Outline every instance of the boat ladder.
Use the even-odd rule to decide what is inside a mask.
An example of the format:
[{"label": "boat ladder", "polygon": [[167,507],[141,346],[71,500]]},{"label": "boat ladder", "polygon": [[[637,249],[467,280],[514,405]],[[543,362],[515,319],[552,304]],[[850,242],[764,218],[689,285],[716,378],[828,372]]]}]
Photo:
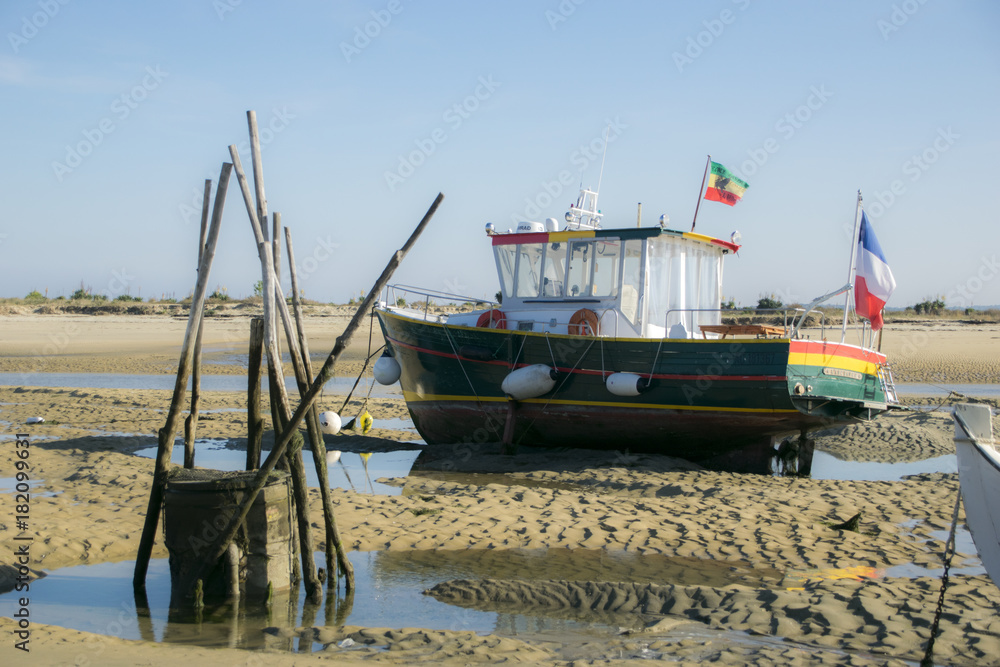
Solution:
[{"label": "boat ladder", "polygon": [[898,399],[890,364],[878,364],[877,375],[887,403],[898,403]]}]

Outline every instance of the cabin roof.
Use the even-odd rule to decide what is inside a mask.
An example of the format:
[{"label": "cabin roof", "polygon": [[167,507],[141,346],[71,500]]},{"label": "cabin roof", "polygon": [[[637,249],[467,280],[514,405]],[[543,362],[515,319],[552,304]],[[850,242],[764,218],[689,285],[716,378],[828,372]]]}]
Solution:
[{"label": "cabin roof", "polygon": [[663,236],[680,237],[694,241],[722,247],[724,253],[738,251],[741,246],[727,241],[692,232],[685,232],[655,227],[642,228],[599,229],[552,232],[492,234],[492,246],[519,244],[550,243],[563,242],[576,239],[599,238],[612,238],[625,240],[636,239],[644,239]]}]

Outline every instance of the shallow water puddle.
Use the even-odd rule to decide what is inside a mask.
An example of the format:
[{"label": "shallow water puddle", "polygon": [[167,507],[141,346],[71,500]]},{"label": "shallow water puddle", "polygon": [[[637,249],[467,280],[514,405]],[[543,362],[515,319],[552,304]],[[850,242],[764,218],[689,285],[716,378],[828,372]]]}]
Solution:
[{"label": "shallow water puddle", "polygon": [[957,473],[957,460],[954,454],[946,455],[918,461],[902,462],[847,461],[839,459],[825,451],[817,450],[814,454],[811,478],[819,480],[873,481],[900,481],[906,476],[927,473]]},{"label": "shallow water puddle", "polygon": [[[344,451],[337,462],[328,463],[328,483],[331,488],[340,488],[380,495],[401,495],[402,488],[381,483],[375,480],[383,478],[406,477],[421,450],[415,449],[365,454]],[[196,439],[195,444],[195,462],[198,467],[227,471],[246,470],[246,451],[230,447],[230,441],[225,439]],[[318,478],[309,452],[304,452],[307,484],[311,487],[319,487]],[[183,466],[184,454],[184,445],[174,445],[171,462]],[[136,455],[148,458],[156,458],[157,447],[149,447],[135,451]]]},{"label": "shallow water puddle", "polygon": [[[757,570],[741,564],[685,558],[604,553],[587,550],[550,549],[546,550],[506,550],[353,552],[348,555],[355,569],[356,592],[317,606],[304,604],[304,593],[285,597],[277,596],[270,610],[261,605],[246,605],[235,611],[227,604],[204,612],[200,620],[169,610],[170,578],[167,559],[151,560],[147,580],[148,614],[138,612],[131,584],[134,560],[57,569],[30,585],[33,621],[129,639],[249,648],[274,648],[297,651],[319,648],[263,631],[267,627],[289,628],[317,625],[357,625],[371,627],[418,627],[441,630],[463,630],[510,635],[539,634],[579,634],[593,640],[595,634],[615,634],[619,627],[588,620],[585,613],[574,621],[539,615],[470,610],[440,602],[422,592],[439,583],[452,579],[507,578],[653,582],[723,586],[736,583],[755,587],[779,582],[782,573],[770,569]],[[317,565],[325,565],[325,555],[317,553]]]}]

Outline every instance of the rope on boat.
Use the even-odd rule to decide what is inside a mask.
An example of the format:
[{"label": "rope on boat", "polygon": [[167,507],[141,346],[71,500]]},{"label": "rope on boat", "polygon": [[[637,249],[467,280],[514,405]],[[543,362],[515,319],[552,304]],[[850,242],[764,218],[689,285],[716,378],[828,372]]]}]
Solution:
[{"label": "rope on boat", "polygon": [[[368,348],[368,355],[356,380],[337,414],[342,414],[344,410],[349,403],[355,390],[363,377],[371,360],[374,356],[379,354],[385,349],[386,345],[383,345],[373,353],[371,352],[374,316],[374,310],[371,315]],[[370,396],[374,383],[373,381],[369,388],[368,393],[363,406],[362,412]]]},{"label": "rope on boat", "polygon": [[460,368],[476,398],[476,403],[486,418],[486,424],[497,436],[502,437],[500,433],[494,425],[492,417],[487,410],[478,394],[474,385],[465,368],[461,357],[450,334],[447,324],[442,323],[442,327]]},{"label": "rope on boat", "polygon": [[664,339],[662,337],[659,341],[658,345],[650,371],[649,377],[649,381],[651,382],[654,374],[659,355],[661,350],[662,344]]},{"label": "rope on boat", "polygon": [[[577,361],[567,374],[566,373],[559,385],[553,391],[542,407],[541,412],[545,411],[549,405],[583,360],[586,355],[592,347],[597,338],[591,338],[589,343],[582,353]],[[523,431],[521,436],[514,445],[519,445],[520,443],[529,432],[531,427],[537,419],[535,416]]]},{"label": "rope on boat", "polygon": [[552,364],[553,370],[557,370],[557,366],[552,348],[551,343],[549,336],[549,331],[545,331],[544,334],[550,354],[552,360]]},{"label": "rope on boat", "polygon": [[526,336],[522,336],[522,341],[521,346],[518,351],[516,355],[512,359],[510,369],[511,371],[515,368],[517,361],[520,357],[524,346],[528,337]]}]

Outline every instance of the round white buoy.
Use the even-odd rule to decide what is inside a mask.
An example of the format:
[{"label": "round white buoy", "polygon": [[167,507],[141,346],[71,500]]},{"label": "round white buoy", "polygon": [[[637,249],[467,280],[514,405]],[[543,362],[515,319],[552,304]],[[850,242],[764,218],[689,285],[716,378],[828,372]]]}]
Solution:
[{"label": "round white buoy", "polygon": [[637,374],[631,373],[612,373],[606,380],[606,387],[609,392],[618,396],[628,397],[637,396],[646,389],[648,383],[647,379]]},{"label": "round white buoy", "polygon": [[328,450],[326,456],[326,460],[328,465],[332,465],[336,463],[340,460],[341,456],[341,450]]},{"label": "round white buoy", "polygon": [[555,387],[557,374],[553,368],[543,364],[536,364],[517,369],[508,374],[503,381],[501,387],[502,391],[515,400],[520,400],[539,397],[549,392]]},{"label": "round white buoy", "polygon": [[341,429],[342,424],[340,416],[336,412],[330,411],[327,411],[320,413],[319,418],[321,429],[324,433],[334,435],[338,433]]},{"label": "round white buoy", "polygon": [[399,379],[401,374],[401,368],[399,364],[387,350],[375,363],[373,369],[373,373],[375,378],[380,384],[389,385],[396,383]]}]

